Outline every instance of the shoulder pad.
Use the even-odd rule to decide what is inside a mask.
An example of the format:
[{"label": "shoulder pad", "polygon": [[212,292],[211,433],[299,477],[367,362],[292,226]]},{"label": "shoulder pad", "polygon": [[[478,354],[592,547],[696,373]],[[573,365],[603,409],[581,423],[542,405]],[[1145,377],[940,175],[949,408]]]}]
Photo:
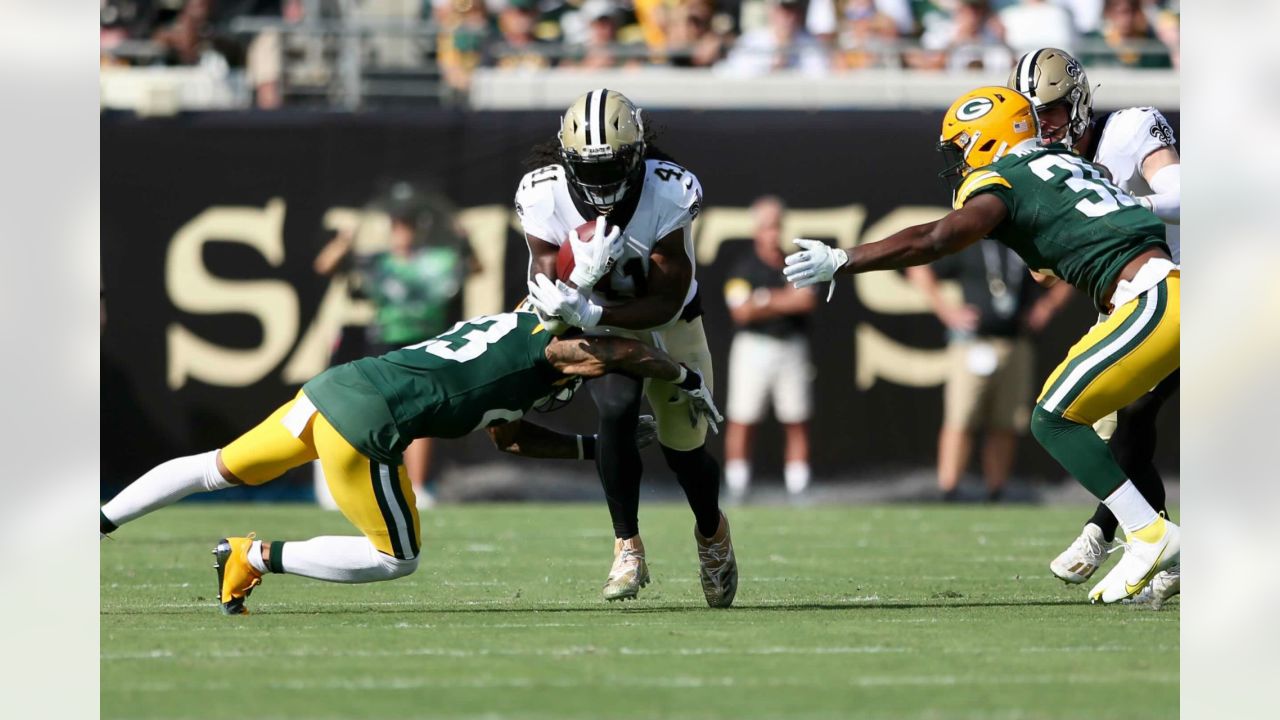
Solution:
[{"label": "shoulder pad", "polygon": [[703,195],[702,187],[696,175],[689,170],[677,164],[667,161],[647,160],[647,182],[652,183],[659,213],[663,220],[660,224],[659,238],[689,223],[699,215],[702,209]]},{"label": "shoulder pad", "polygon": [[1153,140],[1162,145],[1173,145],[1176,141],[1173,131],[1166,118],[1154,107],[1131,107],[1111,113],[1106,126],[1108,132],[1138,139]]},{"label": "shoulder pad", "polygon": [[1173,131],[1164,116],[1156,109],[1149,107],[1134,107],[1114,112],[1110,116],[1103,130],[1103,137],[1096,154],[1100,158],[1105,158],[1115,164],[1130,163],[1138,167],[1147,155],[1164,147],[1175,146],[1176,140]]},{"label": "shoulder pad", "polygon": [[999,173],[988,168],[981,168],[970,173],[962,182],[956,192],[953,201],[953,209],[958,210],[976,193],[984,189],[1002,187],[1011,189],[1011,184]]},{"label": "shoulder pad", "polygon": [[564,170],[560,165],[554,164],[539,168],[524,175],[518,187],[515,199],[515,208],[526,233],[555,244],[556,238],[546,236],[546,223],[555,215],[555,188],[565,182]]}]

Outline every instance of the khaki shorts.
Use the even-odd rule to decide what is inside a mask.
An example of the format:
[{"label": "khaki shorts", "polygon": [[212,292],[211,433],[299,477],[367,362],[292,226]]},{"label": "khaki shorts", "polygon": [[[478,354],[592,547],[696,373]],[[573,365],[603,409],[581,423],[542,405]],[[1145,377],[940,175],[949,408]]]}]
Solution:
[{"label": "khaki shorts", "polygon": [[1032,408],[1034,361],[1032,347],[1029,339],[988,338],[952,342],[948,347],[948,374],[944,392],[944,425],[950,428],[972,430],[979,428],[1025,432]]},{"label": "khaki shorts", "polygon": [[811,390],[811,367],[808,339],[800,335],[784,338],[748,331],[739,331],[733,339],[729,357],[729,380],[726,416],[732,422],[750,425],[760,422],[770,401],[779,423],[791,424],[809,421],[812,409]]},{"label": "khaki shorts", "polygon": [[[711,357],[702,320],[699,316],[691,321],[678,320],[671,326],[661,330],[647,331],[636,331],[608,328],[593,329],[590,334],[630,337],[665,351],[677,361],[700,373],[709,389],[715,388]],[[658,426],[658,440],[663,446],[676,450],[684,451],[696,449],[705,443],[708,427],[704,418],[699,417],[696,424],[690,422],[687,398],[673,385],[666,382],[646,379],[645,392]]]}]

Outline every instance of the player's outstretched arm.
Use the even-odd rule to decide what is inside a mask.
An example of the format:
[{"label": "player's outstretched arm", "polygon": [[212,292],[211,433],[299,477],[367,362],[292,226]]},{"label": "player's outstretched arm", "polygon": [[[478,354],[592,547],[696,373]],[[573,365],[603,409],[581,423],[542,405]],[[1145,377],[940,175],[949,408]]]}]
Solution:
[{"label": "player's outstretched arm", "polygon": [[984,194],[972,198],[962,207],[949,213],[938,221],[910,227],[879,241],[858,246],[849,253],[849,262],[837,272],[853,274],[862,272],[903,268],[930,263],[940,258],[957,252],[985,237],[998,226],[1008,213],[1004,202],[994,195]]},{"label": "player's outstretched arm", "polygon": [[830,248],[814,241],[796,240],[805,250],[787,257],[783,275],[799,289],[830,280],[837,274],[852,274],[871,271],[897,269],[926,264],[959,251],[986,236],[998,226],[1008,214],[1003,201],[991,194],[982,194],[971,198],[959,209],[951,212],[938,221],[909,227],[879,241],[860,245],[851,251]]}]

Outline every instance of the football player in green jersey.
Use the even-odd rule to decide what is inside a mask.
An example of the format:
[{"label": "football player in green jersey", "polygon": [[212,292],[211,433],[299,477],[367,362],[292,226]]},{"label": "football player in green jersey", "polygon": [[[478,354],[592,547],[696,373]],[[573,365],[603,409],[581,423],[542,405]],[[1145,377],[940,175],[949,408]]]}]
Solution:
[{"label": "football player in green jersey", "polygon": [[100,508],[100,531],[104,537],[117,527],[196,492],[267,483],[290,469],[318,459],[338,508],[365,536],[319,537],[304,541],[258,541],[253,536],[224,538],[215,547],[219,600],[226,614],[246,613],[244,600],[266,572],[290,573],[327,581],[353,583],[389,580],[412,573],[418,565],[420,529],[413,491],[401,455],[416,437],[454,438],[485,428],[501,450],[530,457],[587,459],[595,452],[591,439],[556,432],[519,419],[525,412],[565,396],[581,379],[616,372],[673,383],[687,402],[690,424],[723,421],[700,374],[679,364],[663,351],[631,339],[551,334],[534,313],[521,311],[469,319],[426,342],[330,368],[304,385],[301,391],[267,419],[220,450],[171,460],[149,471]]},{"label": "football player in green jersey", "polygon": [[788,257],[784,275],[799,288],[834,279],[834,275],[903,268],[930,262],[990,236],[1016,251],[1042,283],[1065,281],[1088,294],[1098,309],[1110,315],[1082,338],[1047,380],[1033,412],[1032,433],[1056,460],[1111,509],[1126,532],[1125,554],[1112,571],[1089,592],[1093,602],[1116,602],[1139,593],[1155,574],[1179,562],[1179,527],[1159,515],[1140,494],[1091,427],[1098,419],[1131,403],[1178,368],[1180,340],[1180,270],[1171,260],[1163,223],[1150,210],[1110,182],[1102,170],[1059,144],[1042,144],[1038,120],[1029,99],[1008,87],[983,87],[962,96],[949,109],[943,121],[939,148],[952,164],[943,173],[956,186],[952,212],[935,222],[909,227],[881,241],[861,245],[849,252],[803,238],[796,241],[804,250]]},{"label": "football player in green jersey", "polygon": [[[1180,159],[1173,130],[1160,112],[1153,107],[1132,107],[1095,115],[1092,87],[1082,64],[1064,49],[1044,48],[1025,54],[1011,71],[1007,84],[1027,96],[1035,106],[1043,140],[1065,144],[1087,160],[1107,168],[1114,183],[1150,209],[1166,223],[1166,238],[1174,262],[1180,264]],[[1127,475],[1151,505],[1167,517],[1165,488],[1154,461],[1157,439],[1156,421],[1163,405],[1179,388],[1177,371],[1132,404],[1104,418],[1095,427]],[[1066,583],[1084,583],[1103,565],[1114,548],[1118,522],[1105,504],[1100,504],[1069,547],[1051,561],[1050,570]],[[1156,575],[1148,587],[1133,600],[1150,602],[1155,609],[1180,591],[1180,567],[1175,566]]]}]

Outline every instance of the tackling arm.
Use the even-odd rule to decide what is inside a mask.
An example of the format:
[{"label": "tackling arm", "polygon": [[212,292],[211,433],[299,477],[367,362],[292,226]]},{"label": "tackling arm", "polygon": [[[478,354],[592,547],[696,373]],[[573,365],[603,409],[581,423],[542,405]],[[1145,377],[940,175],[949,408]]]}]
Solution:
[{"label": "tackling arm", "polygon": [[959,251],[986,236],[997,227],[1008,213],[1003,201],[991,194],[983,194],[972,198],[962,207],[949,213],[938,221],[909,227],[880,241],[860,245],[849,252],[849,260],[837,273],[853,274],[870,271],[896,269],[926,264]]},{"label": "tackling arm", "polygon": [[615,337],[579,337],[553,340],[546,348],[545,355],[555,369],[564,374],[589,378],[598,377],[609,372],[622,372],[639,377],[645,377],[677,383],[684,373],[684,368],[663,351],[635,340]]},{"label": "tackling arm", "polygon": [[684,251],[683,229],[678,229],[664,237],[655,245],[651,254],[647,294],[620,306],[604,308],[599,324],[628,329],[646,329],[661,326],[673,320],[680,312],[693,275],[692,261]]},{"label": "tackling arm", "polygon": [[486,432],[499,451],[521,456],[537,458],[580,459],[585,457],[584,440],[581,436],[561,433],[524,420],[519,419],[486,428]]}]

